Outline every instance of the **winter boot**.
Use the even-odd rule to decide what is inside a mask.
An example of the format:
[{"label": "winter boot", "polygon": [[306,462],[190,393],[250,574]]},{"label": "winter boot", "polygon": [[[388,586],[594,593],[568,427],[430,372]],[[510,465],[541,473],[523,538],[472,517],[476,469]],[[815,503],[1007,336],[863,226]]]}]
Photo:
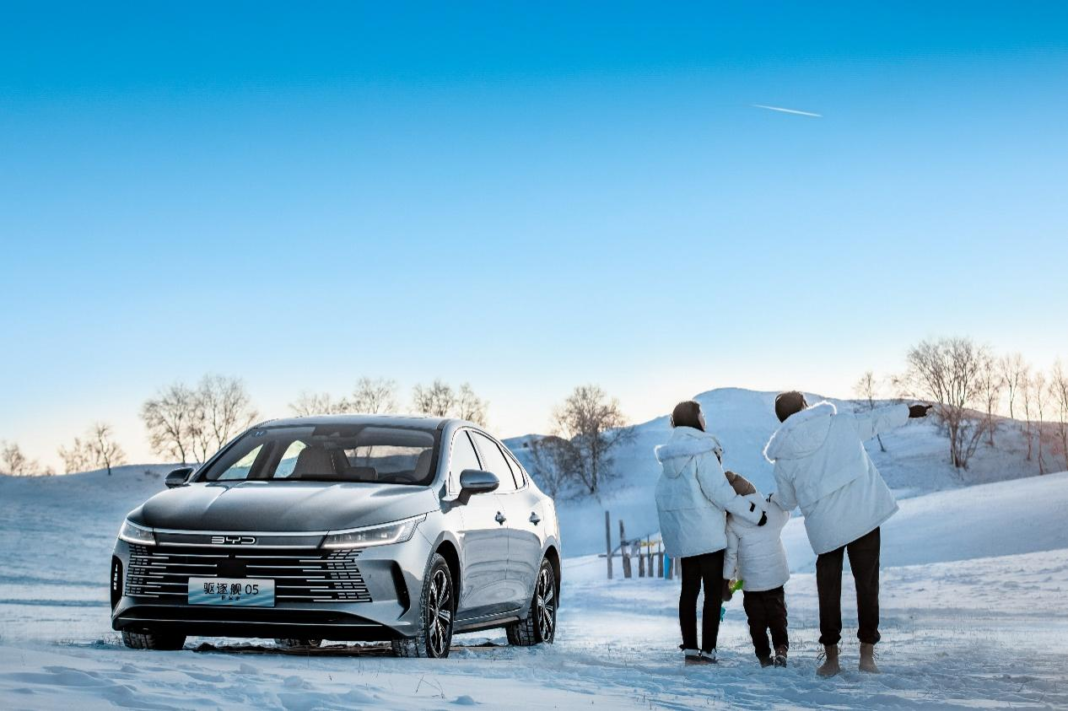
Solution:
[{"label": "winter boot", "polygon": [[776,667],[787,667],[787,653],[788,649],[784,646],[780,646],[775,650],[774,665]]},{"label": "winter boot", "polygon": [[684,661],[686,666],[705,664],[706,662],[703,657],[701,652],[695,649],[684,649]]},{"label": "winter boot", "polygon": [[859,670],[863,672],[876,674],[881,673],[875,662],[875,652],[873,644],[860,643],[860,655]]},{"label": "winter boot", "polygon": [[708,664],[717,664],[717,653],[716,649],[713,649],[709,651],[703,651],[700,653],[700,657],[703,663]]},{"label": "winter boot", "polygon": [[839,663],[839,649],[838,645],[825,645],[823,655],[824,659],[823,663],[817,670],[817,675],[821,677],[828,678],[838,675],[841,671]]},{"label": "winter boot", "polygon": [[772,667],[774,663],[772,657],[768,656],[766,657],[758,657],[758,659],[762,668]]}]

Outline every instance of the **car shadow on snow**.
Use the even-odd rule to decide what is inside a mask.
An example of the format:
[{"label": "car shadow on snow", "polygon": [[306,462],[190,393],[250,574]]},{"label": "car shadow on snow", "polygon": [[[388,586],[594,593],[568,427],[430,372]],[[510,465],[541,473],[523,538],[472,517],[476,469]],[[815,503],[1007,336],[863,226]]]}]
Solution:
[{"label": "car shadow on snow", "polygon": [[[217,645],[209,643],[201,643],[190,650],[195,653],[218,654],[278,655],[309,657],[395,657],[389,644],[334,644],[318,646],[300,646],[284,647],[273,645],[249,644],[227,644]],[[488,641],[465,645],[453,645],[450,649],[451,653],[460,653],[481,650],[497,650],[507,646]]]}]

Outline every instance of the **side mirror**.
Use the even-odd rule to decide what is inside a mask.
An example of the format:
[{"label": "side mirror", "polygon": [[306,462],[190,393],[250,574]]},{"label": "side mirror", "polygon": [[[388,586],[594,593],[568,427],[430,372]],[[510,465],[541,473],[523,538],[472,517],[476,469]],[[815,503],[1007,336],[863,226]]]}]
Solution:
[{"label": "side mirror", "polygon": [[194,473],[195,469],[191,467],[183,467],[171,471],[166,477],[165,482],[167,488],[175,488],[184,485],[190,476]]},{"label": "side mirror", "polygon": [[473,494],[488,493],[495,491],[499,486],[499,480],[496,475],[488,471],[472,469],[463,470],[460,476],[460,485],[461,489],[460,496],[465,499]]}]

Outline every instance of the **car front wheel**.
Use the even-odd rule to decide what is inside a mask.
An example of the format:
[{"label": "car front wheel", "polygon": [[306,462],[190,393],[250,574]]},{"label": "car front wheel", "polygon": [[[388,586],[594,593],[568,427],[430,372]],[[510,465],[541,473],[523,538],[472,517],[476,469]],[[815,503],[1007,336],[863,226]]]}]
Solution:
[{"label": "car front wheel", "polygon": [[548,559],[543,559],[536,581],[529,614],[526,619],[509,625],[507,629],[507,637],[510,644],[517,646],[531,646],[543,643],[552,643],[555,637],[558,604],[556,582],[554,569]]},{"label": "car front wheel", "polygon": [[445,559],[439,554],[435,554],[424,581],[420,604],[421,614],[420,630],[417,636],[393,641],[392,648],[395,655],[401,657],[446,658],[449,654],[452,636],[456,602],[451,572]]}]

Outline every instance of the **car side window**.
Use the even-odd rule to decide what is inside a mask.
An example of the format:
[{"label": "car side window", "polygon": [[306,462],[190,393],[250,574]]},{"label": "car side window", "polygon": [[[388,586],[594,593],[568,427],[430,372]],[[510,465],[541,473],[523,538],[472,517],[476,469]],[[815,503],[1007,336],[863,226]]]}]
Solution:
[{"label": "car side window", "polygon": [[526,476],[524,471],[516,458],[506,456],[507,461],[511,468],[514,476],[517,488],[522,490],[526,485]]},{"label": "car side window", "polygon": [[516,490],[516,484],[510,467],[503,453],[495,442],[478,432],[472,432],[472,436],[476,443],[485,469],[496,475],[500,481],[498,492],[503,493],[508,493]]},{"label": "car side window", "polygon": [[482,469],[481,465],[468,435],[467,431],[461,430],[455,434],[453,440],[449,473],[450,488],[457,493],[460,489],[459,481],[461,473],[467,469]]}]

